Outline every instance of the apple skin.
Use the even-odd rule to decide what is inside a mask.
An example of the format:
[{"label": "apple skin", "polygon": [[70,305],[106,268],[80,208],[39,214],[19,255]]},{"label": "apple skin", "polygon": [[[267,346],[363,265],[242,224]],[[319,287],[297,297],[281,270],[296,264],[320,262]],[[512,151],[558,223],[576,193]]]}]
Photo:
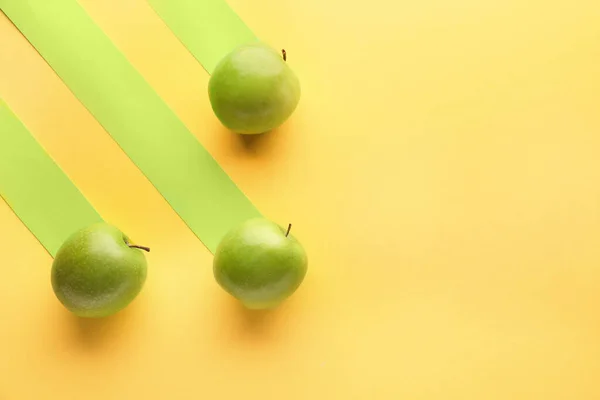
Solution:
[{"label": "apple skin", "polygon": [[263,218],[254,218],[244,222],[230,230],[222,239],[215,253],[213,264],[213,272],[216,280],[223,289],[237,299],[246,307],[250,309],[270,309],[276,307],[295,292],[303,281],[307,272],[308,259],[304,248],[291,233],[287,237],[285,229],[273,222]]},{"label": "apple skin", "polygon": [[106,223],[98,223],[82,229],[72,234],[62,245],[58,251],[52,265],[51,276],[52,287],[59,301],[71,312],[80,317],[97,318],[106,317],[117,313],[131,303],[143,288],[147,274],[147,262],[142,250],[128,246],[129,240],[119,229]]},{"label": "apple skin", "polygon": [[279,52],[261,43],[240,46],[227,55],[218,63],[209,80],[208,91],[212,109],[217,117],[223,125],[232,131],[239,134],[259,134],[267,132],[281,125],[290,117],[297,107],[301,93],[300,84],[296,75]]}]

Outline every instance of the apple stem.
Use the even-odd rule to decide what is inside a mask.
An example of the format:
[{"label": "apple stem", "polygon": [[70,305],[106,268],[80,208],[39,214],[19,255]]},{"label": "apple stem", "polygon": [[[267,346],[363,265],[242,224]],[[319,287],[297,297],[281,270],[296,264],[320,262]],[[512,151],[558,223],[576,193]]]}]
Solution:
[{"label": "apple stem", "polygon": [[131,248],[135,248],[143,250],[147,252],[150,252],[150,248],[145,246],[136,245],[132,244],[126,244]]},{"label": "apple stem", "polygon": [[282,49],[282,54],[284,62],[285,61],[287,61],[287,54],[285,49]]},{"label": "apple stem", "polygon": [[288,237],[289,234],[291,230],[292,225],[291,222],[288,226],[287,231],[285,236]]}]

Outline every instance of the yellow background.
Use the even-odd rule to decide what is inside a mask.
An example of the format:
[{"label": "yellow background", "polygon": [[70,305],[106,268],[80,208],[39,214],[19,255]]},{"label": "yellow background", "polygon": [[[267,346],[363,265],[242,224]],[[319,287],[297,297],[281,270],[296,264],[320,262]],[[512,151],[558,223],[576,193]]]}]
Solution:
[{"label": "yellow background", "polygon": [[373,0],[353,3],[345,0],[230,0],[230,4],[263,40],[288,52],[289,61],[302,80],[303,96],[297,112],[277,133],[245,142],[224,130],[212,115],[206,93],[208,76],[143,0],[80,0],[84,7],[266,216],[282,224],[290,222],[310,255],[309,274],[299,291],[274,313],[247,313],[214,283],[210,255],[162,198],[4,16],[0,16],[0,94],[105,218],[118,226],[138,242],[152,247],[148,282],[142,294],[125,312],[103,321],[81,321],[69,315],[55,299],[49,282],[50,257],[4,203],[0,203],[0,396],[2,400],[55,399],[287,399],[588,400],[600,398],[600,7],[598,0],[437,0],[409,1]]}]

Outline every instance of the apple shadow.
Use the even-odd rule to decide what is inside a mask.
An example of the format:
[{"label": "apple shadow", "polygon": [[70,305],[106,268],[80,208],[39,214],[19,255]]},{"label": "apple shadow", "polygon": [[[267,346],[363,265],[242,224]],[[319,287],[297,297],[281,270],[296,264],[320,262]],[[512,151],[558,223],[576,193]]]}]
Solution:
[{"label": "apple shadow", "polygon": [[264,133],[249,135],[238,135],[239,141],[243,148],[248,151],[255,153],[259,152],[262,149],[269,146],[269,143],[273,141],[273,138],[277,133],[278,128]]},{"label": "apple shadow", "polygon": [[228,147],[232,152],[238,156],[253,157],[266,157],[278,151],[286,142],[285,136],[289,128],[284,125],[260,134],[238,134],[221,125],[219,129],[221,130],[222,145]]},{"label": "apple shadow", "polygon": [[238,318],[243,329],[249,333],[254,334],[263,334],[269,327],[269,321],[273,321],[276,310],[253,310],[245,308],[241,303],[237,303],[235,306]]},{"label": "apple shadow", "polygon": [[88,349],[98,349],[115,340],[124,329],[127,324],[131,311],[128,307],[114,315],[102,318],[87,318],[79,317],[73,314],[69,313],[68,318],[72,329],[75,342],[82,347]]},{"label": "apple shadow", "polygon": [[228,298],[224,303],[225,312],[232,319],[231,328],[232,338],[241,341],[254,344],[263,342],[267,342],[277,335],[280,325],[283,305],[274,309],[262,310],[254,310],[246,308],[237,300]]}]

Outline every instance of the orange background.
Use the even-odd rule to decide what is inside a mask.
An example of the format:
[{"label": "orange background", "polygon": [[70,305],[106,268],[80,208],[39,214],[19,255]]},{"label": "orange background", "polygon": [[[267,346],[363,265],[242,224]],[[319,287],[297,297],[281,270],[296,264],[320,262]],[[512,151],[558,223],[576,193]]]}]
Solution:
[{"label": "orange background", "polygon": [[0,14],[0,94],[101,214],[138,242],[150,246],[148,280],[143,292],[127,310],[107,320],[78,320],[63,309],[53,295],[49,281],[50,257],[4,203],[0,203],[0,398],[4,400],[55,399],[417,399],[422,400],[599,399],[600,393],[600,3],[596,0],[428,0],[413,2],[378,0],[353,3],[343,0],[230,0],[230,4],[263,40],[288,52],[289,61],[302,80],[303,97],[295,115],[274,134],[245,141],[223,130],[211,112],[206,93],[208,76],[143,0],[80,0],[84,7],[265,215],[284,225],[289,221],[310,255],[309,273],[299,292],[273,313],[247,313],[217,286],[212,276],[211,255],[7,19]]}]

